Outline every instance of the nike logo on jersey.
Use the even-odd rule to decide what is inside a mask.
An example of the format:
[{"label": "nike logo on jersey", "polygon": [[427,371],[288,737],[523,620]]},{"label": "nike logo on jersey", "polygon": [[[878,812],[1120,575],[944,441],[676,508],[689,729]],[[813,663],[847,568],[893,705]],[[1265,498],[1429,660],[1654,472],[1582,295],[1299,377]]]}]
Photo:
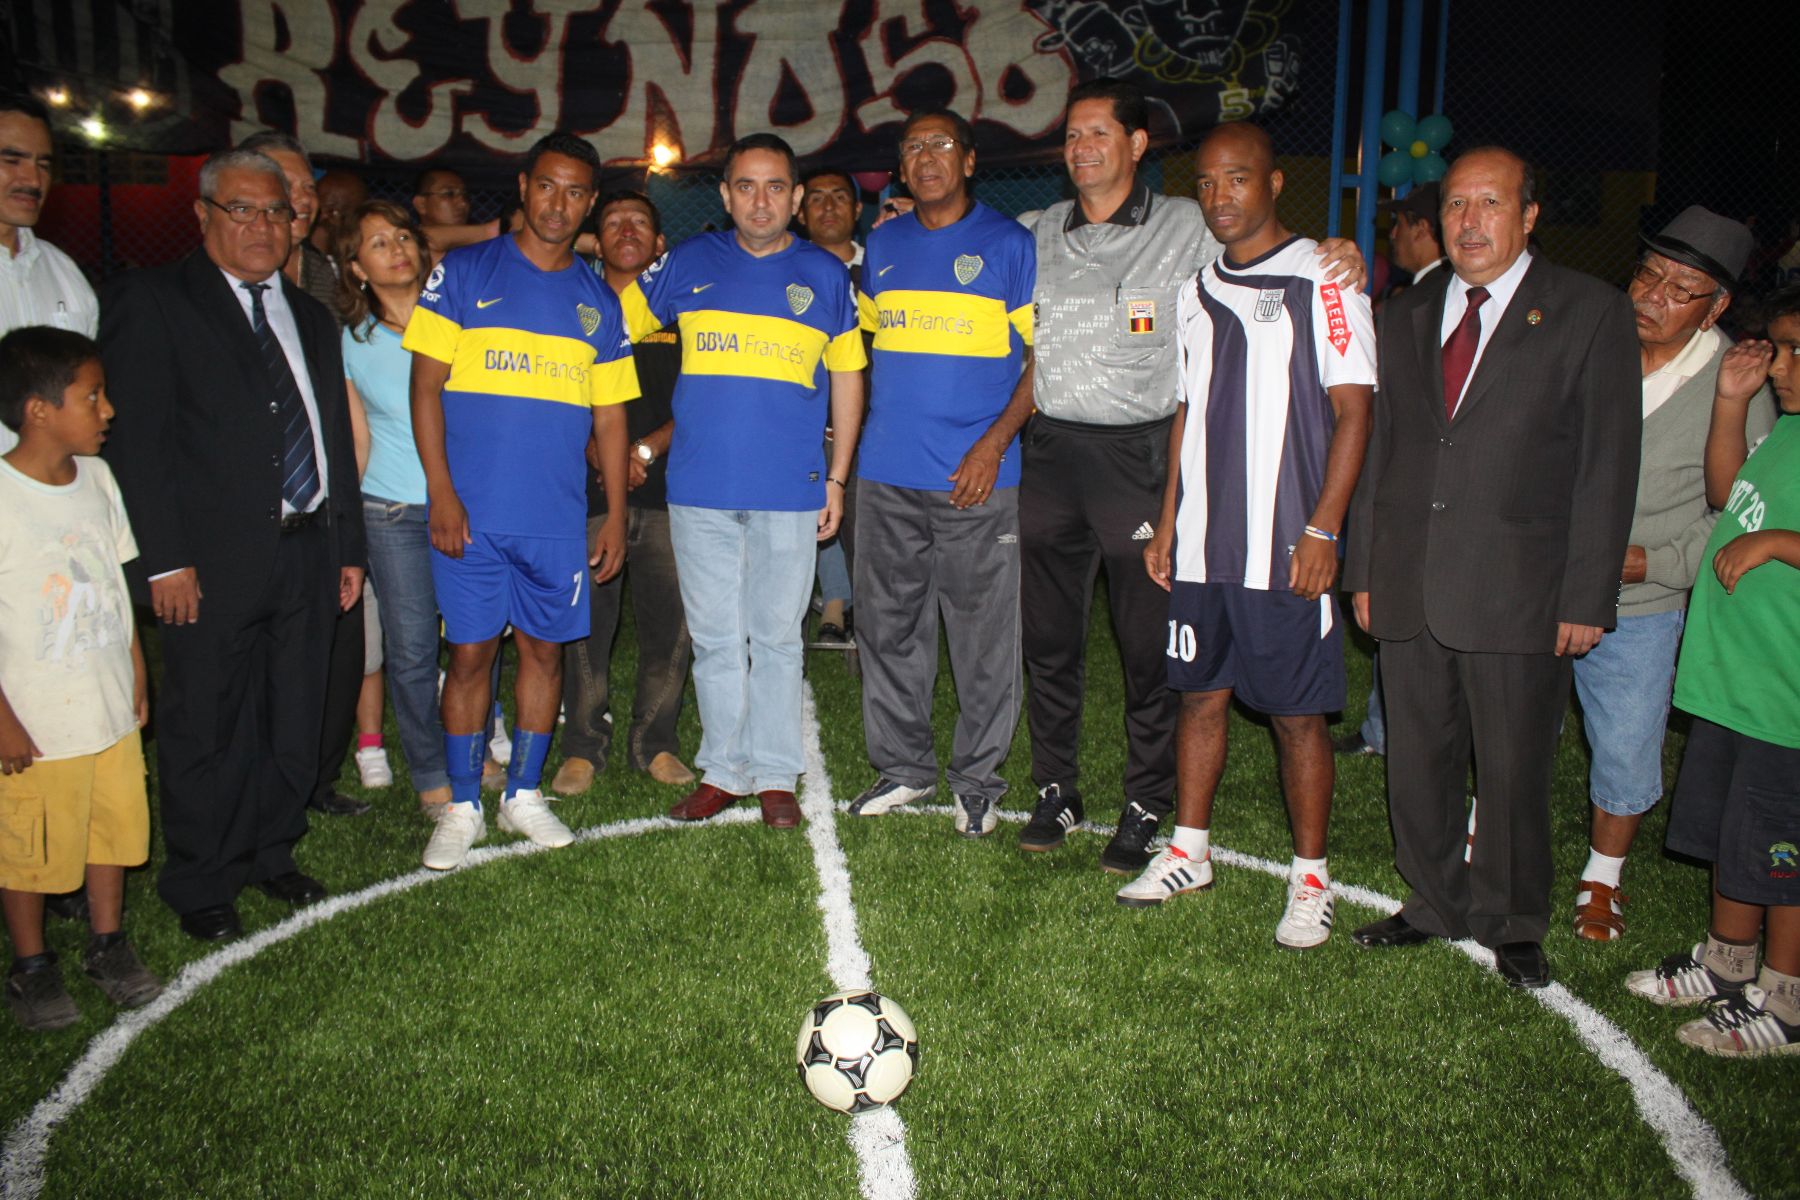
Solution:
[{"label": "nike logo on jersey", "polygon": [[893,269],[896,264],[891,264],[884,267],[877,272],[877,278],[880,278]]},{"label": "nike logo on jersey", "polygon": [[477,300],[476,305],[477,309],[485,309],[500,302],[504,297],[487,300]]},{"label": "nike logo on jersey", "polygon": [[697,294],[706,290],[714,286],[714,283],[710,282],[702,285],[696,285],[692,287],[692,293]]},{"label": "nike logo on jersey", "polygon": [[1148,522],[1144,522],[1140,526],[1131,536],[1131,540],[1151,540],[1154,536],[1154,531],[1152,527]]}]

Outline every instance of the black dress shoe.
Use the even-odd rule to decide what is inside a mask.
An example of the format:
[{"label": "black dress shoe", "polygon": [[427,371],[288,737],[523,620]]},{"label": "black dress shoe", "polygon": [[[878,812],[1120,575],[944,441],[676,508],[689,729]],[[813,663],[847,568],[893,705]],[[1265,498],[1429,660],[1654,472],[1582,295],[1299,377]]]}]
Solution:
[{"label": "black dress shoe", "polygon": [[1369,744],[1359,730],[1339,737],[1332,742],[1334,753],[1346,757],[1381,757],[1382,752]]},{"label": "black dress shoe", "polygon": [[1547,959],[1539,942],[1514,942],[1501,945],[1494,950],[1497,971],[1511,987],[1533,989],[1545,987],[1551,981]]},{"label": "black dress shoe", "polygon": [[315,796],[308,804],[309,808],[327,815],[336,816],[360,816],[370,811],[371,806],[368,802],[343,795],[331,789],[322,797]]},{"label": "black dress shoe", "polygon": [[197,909],[180,915],[179,922],[181,930],[190,937],[203,941],[219,941],[232,939],[241,935],[242,931],[238,915],[232,905],[226,904]]},{"label": "black dress shoe", "polygon": [[326,887],[318,881],[298,871],[291,871],[258,883],[257,888],[272,898],[299,907],[314,903],[328,895]]},{"label": "black dress shoe", "polygon": [[1434,940],[1435,936],[1413,927],[1400,914],[1357,928],[1351,935],[1353,941],[1361,946],[1375,948],[1389,948],[1415,945]]}]

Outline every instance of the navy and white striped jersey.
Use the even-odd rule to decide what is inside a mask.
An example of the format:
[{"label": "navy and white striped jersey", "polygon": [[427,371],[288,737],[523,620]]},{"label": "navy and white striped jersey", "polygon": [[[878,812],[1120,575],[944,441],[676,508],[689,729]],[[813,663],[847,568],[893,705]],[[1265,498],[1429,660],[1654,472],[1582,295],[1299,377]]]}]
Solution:
[{"label": "navy and white striped jersey", "polygon": [[1338,287],[1324,276],[1313,239],[1297,236],[1250,262],[1236,265],[1221,255],[1183,286],[1176,305],[1181,358],[1181,401],[1187,405],[1182,444],[1174,548],[1174,577],[1183,582],[1229,582],[1260,590],[1287,588],[1290,556],[1320,497],[1335,418],[1327,390],[1331,386],[1377,382],[1371,304],[1362,292]]}]

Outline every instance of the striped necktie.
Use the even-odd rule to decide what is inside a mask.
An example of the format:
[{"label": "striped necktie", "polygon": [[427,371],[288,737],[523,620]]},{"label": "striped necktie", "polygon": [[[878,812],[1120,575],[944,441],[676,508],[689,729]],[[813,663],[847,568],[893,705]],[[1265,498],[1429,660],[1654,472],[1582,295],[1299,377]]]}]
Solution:
[{"label": "striped necktie", "polygon": [[271,407],[282,429],[281,471],[282,477],[281,491],[283,500],[297,513],[307,512],[321,489],[312,428],[297,384],[287,357],[267,319],[262,294],[271,285],[245,282],[239,285],[250,294],[252,303],[251,320],[273,388],[274,400]]}]

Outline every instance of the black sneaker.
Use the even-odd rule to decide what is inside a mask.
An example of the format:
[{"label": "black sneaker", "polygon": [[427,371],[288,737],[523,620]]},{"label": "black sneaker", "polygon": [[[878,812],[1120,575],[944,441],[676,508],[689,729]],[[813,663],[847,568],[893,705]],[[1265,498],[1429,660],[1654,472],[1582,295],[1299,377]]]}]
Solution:
[{"label": "black sneaker", "polygon": [[59,966],[53,953],[35,957],[30,970],[21,970],[16,966],[7,975],[4,988],[8,1004],[21,1027],[34,1032],[51,1031],[67,1027],[79,1021],[79,1010],[65,988]]},{"label": "black sneaker", "polygon": [[1065,790],[1061,784],[1052,783],[1039,790],[1039,798],[1032,816],[1021,832],[1018,843],[1020,850],[1031,852],[1046,852],[1060,847],[1064,842],[1067,832],[1080,825],[1084,819],[1084,811],[1078,792],[1072,786]]},{"label": "black sneaker", "polygon": [[121,936],[111,940],[91,939],[83,959],[84,974],[115,1004],[125,1008],[141,1007],[160,995],[164,989],[161,981],[145,967],[128,941]]},{"label": "black sneaker", "polygon": [[1140,873],[1150,862],[1152,855],[1148,847],[1157,830],[1160,819],[1133,800],[1122,811],[1115,833],[1100,855],[1100,865],[1109,873],[1130,876]]}]

